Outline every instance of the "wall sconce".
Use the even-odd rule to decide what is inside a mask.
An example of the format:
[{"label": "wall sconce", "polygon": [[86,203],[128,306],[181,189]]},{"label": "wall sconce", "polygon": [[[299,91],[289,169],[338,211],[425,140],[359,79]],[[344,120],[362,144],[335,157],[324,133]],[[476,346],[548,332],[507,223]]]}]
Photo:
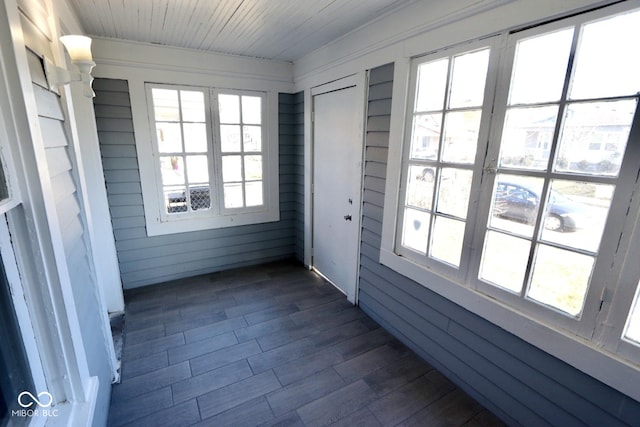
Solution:
[{"label": "wall sconce", "polygon": [[92,87],[93,78],[91,72],[96,64],[93,60],[90,47],[92,41],[89,37],[77,35],[60,36],[60,41],[62,42],[70,56],[72,63],[78,67],[79,72],[70,71],[60,67],[58,67],[45,57],[45,72],[48,84],[51,90],[56,90],[60,87],[74,81],[81,81],[84,85],[83,90],[83,94],[88,97],[95,97]]}]

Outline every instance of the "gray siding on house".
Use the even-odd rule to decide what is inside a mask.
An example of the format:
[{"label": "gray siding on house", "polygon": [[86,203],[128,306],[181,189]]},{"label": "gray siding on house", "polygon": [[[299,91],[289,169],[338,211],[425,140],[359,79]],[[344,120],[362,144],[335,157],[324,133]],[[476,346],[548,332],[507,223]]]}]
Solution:
[{"label": "gray siding on house", "polygon": [[280,165],[280,221],[276,222],[157,236],[147,236],[131,111],[127,81],[108,79],[96,79],[94,86],[96,94],[94,101],[107,192],[123,285],[127,289],[205,273],[272,261],[294,256],[296,252],[296,224],[298,220],[300,195],[299,142],[295,96],[285,95],[280,97],[281,119],[288,122],[281,126]]},{"label": "gray siding on house", "polygon": [[58,95],[48,90],[41,60],[32,52],[28,50],[30,69],[38,111],[38,117],[44,143],[49,176],[56,209],[67,266],[90,374],[99,378],[100,387],[94,421],[96,426],[104,425],[107,416],[112,376],[101,316],[106,314],[98,299],[94,274],[91,270],[90,256],[85,233],[85,223],[77,189],[74,167],[75,161],[68,139],[65,126],[65,117]]},{"label": "gray siding on house", "polygon": [[510,424],[535,426],[552,425],[570,426],[579,425],[609,426],[622,425],[638,425],[640,418],[640,403],[622,394],[429,290],[379,263],[391,103],[393,74],[393,63],[371,70],[370,77],[368,118],[367,122],[360,285],[360,307],[480,402]]},{"label": "gray siding on house", "polygon": [[281,204],[283,203],[282,195],[286,193],[288,206],[295,214],[293,218],[294,234],[294,253],[297,260],[303,263],[304,257],[304,92],[299,92],[295,94],[279,94],[279,124],[280,146],[280,166]]}]

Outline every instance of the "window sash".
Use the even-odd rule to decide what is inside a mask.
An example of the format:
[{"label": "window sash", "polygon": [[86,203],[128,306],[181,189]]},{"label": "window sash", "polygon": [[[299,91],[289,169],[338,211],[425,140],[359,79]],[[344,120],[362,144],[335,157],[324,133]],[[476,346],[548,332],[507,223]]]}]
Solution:
[{"label": "window sash", "polygon": [[[400,188],[398,200],[394,252],[420,265],[458,281],[463,281],[467,274],[471,248],[466,243],[473,237],[473,218],[471,212],[478,201],[476,196],[480,189],[481,165],[488,136],[493,96],[492,88],[495,84],[499,37],[494,37],[490,39],[452,48],[432,55],[416,58],[411,62],[409,86],[410,90],[407,105],[407,118],[404,125],[404,141],[402,158]],[[447,83],[445,91],[449,93],[453,62],[456,56],[477,52],[485,49],[489,49],[489,56],[486,76],[484,82],[484,91],[481,105],[469,107],[465,106],[449,108],[449,94],[445,95],[441,109],[431,111],[442,115],[480,109],[481,118],[478,133],[475,158],[472,163],[467,164],[442,160],[442,156],[435,160],[427,160],[411,159],[413,128],[413,118],[428,111],[416,111],[417,96],[418,70],[421,65],[448,58]],[[422,254],[403,246],[403,226],[405,219],[407,193],[409,189],[410,165],[431,168],[435,172],[433,178],[434,190],[432,204],[437,196],[438,180],[444,169],[454,169],[471,173],[471,179],[463,236],[463,241],[458,266],[429,256],[428,245],[426,254]],[[434,208],[431,212],[431,217],[442,218],[448,220],[460,220],[460,217],[438,212]],[[438,138],[439,151],[442,151],[442,140],[445,136],[443,127]],[[430,218],[428,240],[433,238],[432,220]]]},{"label": "window sash", "polygon": [[[191,218],[204,218],[230,216],[241,214],[262,214],[269,209],[269,197],[271,180],[269,161],[270,151],[267,130],[267,93],[255,91],[244,91],[168,84],[145,83],[149,116],[152,153],[154,159],[155,181],[154,186],[158,203],[158,215],[161,223],[176,222]],[[184,143],[183,125],[193,123],[182,118],[176,121],[156,120],[152,92],[155,88],[179,91],[193,91],[202,93],[204,97],[205,121],[196,123],[205,123],[207,143],[206,151],[188,151]],[[241,145],[240,152],[223,152],[221,146],[221,125],[229,124],[220,122],[220,110],[217,99],[221,94],[253,97],[260,99],[260,123],[244,123],[241,112],[239,125],[242,129],[246,126],[260,128],[259,132],[261,141],[260,149],[245,151]],[[237,182],[245,188],[247,184],[255,186],[258,180],[245,177],[244,164],[249,162],[251,156],[260,156],[261,172],[259,195],[255,196],[262,203],[247,204],[246,195],[242,197],[242,206],[229,208],[225,206],[225,181],[223,175],[223,156],[240,155],[242,160],[242,179]],[[161,152],[156,130],[156,123],[179,123],[182,140],[182,150]],[[183,183],[169,186],[162,181],[161,158],[173,156],[182,161],[184,173]],[[207,156],[208,182],[189,181],[189,171],[186,161],[189,156]],[[191,191],[186,191],[192,184],[196,186],[208,185],[209,193],[209,209],[194,209],[191,200]],[[184,202],[180,199],[176,203],[185,205],[185,211],[180,210],[168,213],[169,207],[165,193],[168,187],[184,188]]]},{"label": "window sash", "polygon": [[[616,188],[593,270],[581,317],[573,318],[485,283],[477,279],[488,221],[499,152],[500,139],[507,108],[510,80],[517,41],[535,35],[612,16],[627,8],[616,7],[574,17],[522,31],[496,37],[506,48],[496,49],[490,61],[488,83],[492,79],[497,79],[495,90],[489,89],[487,97],[496,96],[495,101],[485,102],[485,107],[495,108],[491,116],[483,114],[483,126],[488,126],[489,117],[492,121],[490,136],[479,141],[492,141],[487,148],[486,154],[476,159],[474,166],[474,183],[482,180],[482,185],[474,187],[469,205],[474,207],[477,215],[468,218],[459,271],[452,269],[402,248],[402,237],[403,211],[406,199],[411,129],[414,109],[417,67],[423,63],[470,49],[469,45],[435,53],[423,58],[414,58],[411,62],[404,125],[404,142],[402,155],[398,156],[400,169],[398,181],[399,192],[394,198],[393,233],[389,232],[389,211],[385,208],[385,218],[383,222],[383,236],[394,236],[393,245],[383,244],[381,255],[382,262],[412,277],[420,277],[420,268],[454,280],[459,285],[504,302],[517,312],[531,316],[554,328],[568,330],[601,346],[605,341],[613,341],[608,346],[611,352],[630,344],[620,342],[621,331],[614,333],[605,325],[607,316],[611,315],[610,301],[613,294],[616,300],[619,294],[630,294],[617,288],[611,277],[617,271],[608,267],[617,259],[618,264],[621,255],[616,249],[621,235],[625,238],[624,227],[630,227],[625,218],[635,183],[638,162],[633,162],[629,153],[633,144],[629,142],[626,155],[618,177],[579,176],[573,179],[595,183],[615,184]],[[544,178],[547,186],[551,179],[571,179],[571,173],[556,173],[551,170],[531,174]],[[584,100],[561,101],[557,102],[564,107]],[[628,140],[637,139],[636,123]],[[619,330],[624,326],[626,318],[615,323]],[[640,360],[638,349],[634,348],[633,360]],[[440,280],[435,280],[434,286],[437,290],[442,287]],[[637,96],[623,96],[616,99],[637,99]],[[498,53],[504,57],[499,65],[496,60]],[[631,295],[627,299],[626,314],[629,309]],[[528,175],[516,170],[508,170],[516,174]],[[635,123],[639,120],[637,105]],[[589,101],[615,98],[594,98]],[[502,66],[499,76],[496,68]],[[462,297],[471,301],[476,298]],[[632,286],[635,293],[636,280]],[[478,152],[484,151],[480,145]]]},{"label": "window sash", "polygon": [[[215,140],[221,142],[214,145],[214,154],[217,172],[217,179],[221,186],[218,190],[217,197],[219,209],[222,214],[232,214],[239,211],[246,212],[258,212],[264,210],[267,198],[267,150],[266,144],[267,140],[266,125],[266,94],[259,92],[223,89],[212,89],[214,124],[214,130]],[[223,122],[220,115],[220,105],[219,100],[221,95],[231,95],[238,96],[241,100],[238,122]],[[230,150],[223,152],[222,147],[222,129],[224,125],[240,126],[240,145],[239,150]],[[259,125],[251,120],[245,121],[242,97],[256,97],[260,98],[261,118]],[[240,156],[241,178],[224,181],[223,159],[226,156]],[[228,207],[225,201],[224,184],[242,185],[242,197],[243,205],[238,207]],[[246,150],[244,127],[254,128],[260,126],[260,150]],[[248,156],[261,156],[261,179],[247,179],[246,164]],[[253,205],[247,204],[246,184],[261,181],[261,204]]]},{"label": "window sash", "polygon": [[[592,21],[594,15],[583,15],[509,35],[505,55],[506,61],[498,78],[499,84],[496,90],[496,98],[489,149],[487,155],[489,166],[484,176],[483,201],[479,210],[481,214],[477,221],[477,227],[472,245],[482,252],[488,227],[493,191],[497,173],[504,172],[518,176],[533,176],[544,179],[545,193],[552,179],[571,179],[599,184],[613,184],[617,188],[611,203],[612,207],[619,203],[624,203],[624,195],[620,194],[620,183],[630,178],[632,171],[622,167],[618,177],[604,177],[555,172],[551,168],[557,145],[552,146],[547,170],[535,172],[510,168],[500,168],[498,162],[507,111],[514,106],[508,104],[508,100],[516,51],[517,43],[522,40],[576,25],[574,36],[581,35],[580,25]],[[520,295],[515,295],[505,290],[489,284],[478,278],[482,259],[482,255],[475,258],[471,267],[471,287],[481,292],[506,302],[524,312],[549,323],[571,331],[588,339],[592,337],[604,291],[605,284],[608,280],[607,275],[611,271],[606,267],[610,260],[605,254],[614,253],[618,237],[622,233],[620,214],[610,209],[598,251],[580,316],[571,317],[559,310],[531,301],[524,297],[527,290],[531,266],[527,265],[527,275]],[[543,212],[542,204],[538,211],[538,216],[533,233],[533,242],[527,262],[531,263],[533,252],[541,242],[538,238]],[[563,112],[568,106],[584,100],[565,100],[566,86],[562,97],[557,103],[559,110],[556,126],[561,126]],[[574,56],[576,39],[574,39],[571,56]],[[554,133],[554,144],[558,136],[558,128]]]}]

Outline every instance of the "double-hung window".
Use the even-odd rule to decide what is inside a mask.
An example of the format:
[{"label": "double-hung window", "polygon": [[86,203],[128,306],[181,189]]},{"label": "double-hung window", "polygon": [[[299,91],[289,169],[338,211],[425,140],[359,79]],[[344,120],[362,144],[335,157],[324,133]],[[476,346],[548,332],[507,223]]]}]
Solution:
[{"label": "double-hung window", "polygon": [[[640,250],[640,245],[631,243],[640,233],[635,226],[640,210],[637,200],[640,152],[638,101],[640,96],[640,60],[633,54],[635,40],[640,39],[640,12],[620,5],[551,23],[492,37],[476,43],[443,50],[411,61],[402,154],[395,164],[400,167],[397,196],[385,199],[393,201],[397,211],[385,210],[384,236],[393,236],[393,244],[382,242],[381,262],[477,312],[478,295],[538,321],[555,330],[569,331],[592,344],[640,364],[640,307],[638,287],[640,268],[634,268],[633,250]],[[467,288],[466,294],[450,287]]]},{"label": "double-hung window", "polygon": [[148,83],[146,87],[156,188],[155,200],[156,222],[152,228],[158,234],[277,220],[277,181],[276,150],[271,149],[277,142],[267,133],[267,94],[260,92],[155,84]]}]

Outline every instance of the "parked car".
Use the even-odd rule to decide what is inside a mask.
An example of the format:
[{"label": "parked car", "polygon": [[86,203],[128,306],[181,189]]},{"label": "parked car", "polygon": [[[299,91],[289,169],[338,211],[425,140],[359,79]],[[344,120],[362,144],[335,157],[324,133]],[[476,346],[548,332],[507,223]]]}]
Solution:
[{"label": "parked car", "polygon": [[[539,192],[525,185],[502,181],[497,184],[496,194],[493,209],[493,215],[510,220],[531,224],[535,223],[536,215],[541,204]],[[544,224],[545,228],[552,231],[575,231],[588,226],[589,208],[583,204],[574,201],[556,191],[551,190],[548,211]]]}]

